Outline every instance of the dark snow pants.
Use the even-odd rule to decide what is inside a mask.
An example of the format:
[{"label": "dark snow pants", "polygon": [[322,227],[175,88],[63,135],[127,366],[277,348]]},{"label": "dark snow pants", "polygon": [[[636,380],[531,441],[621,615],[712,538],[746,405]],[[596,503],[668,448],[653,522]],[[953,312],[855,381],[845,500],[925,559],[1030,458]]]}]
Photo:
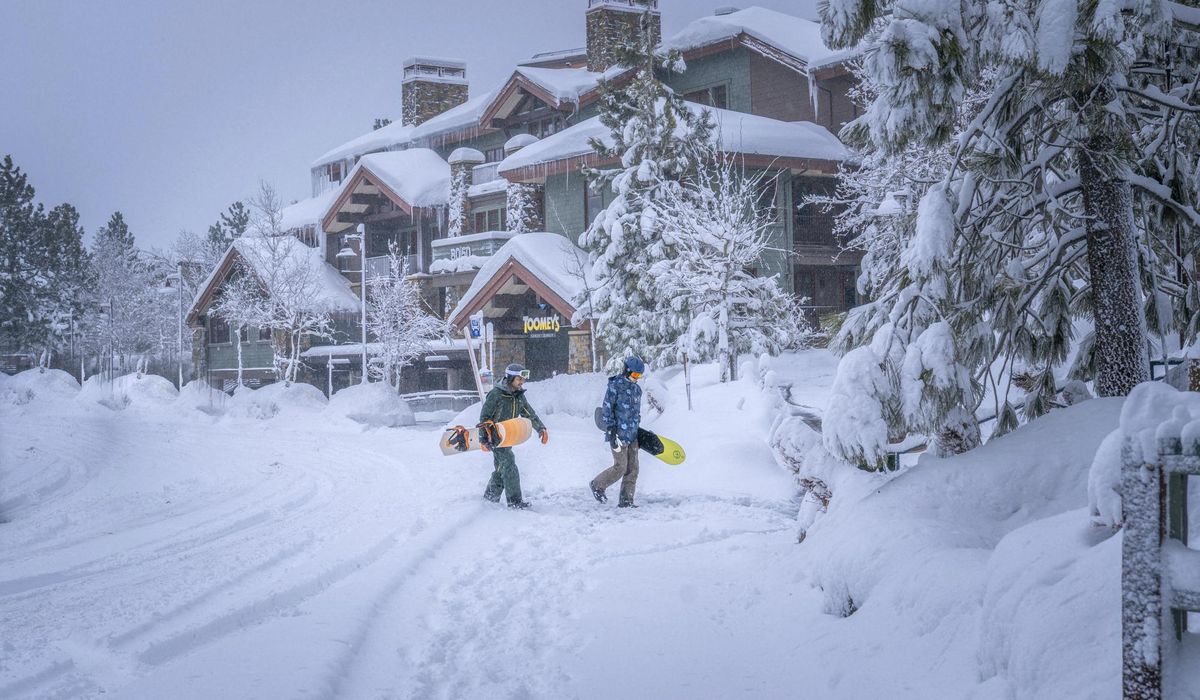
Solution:
[{"label": "dark snow pants", "polygon": [[495,468],[484,494],[485,498],[498,503],[502,490],[506,495],[506,499],[509,504],[514,504],[522,501],[522,497],[519,474],[512,448],[493,448],[492,452]]},{"label": "dark snow pants", "polygon": [[603,491],[618,481],[622,480],[619,499],[619,503],[631,504],[634,498],[639,469],[639,449],[637,443],[623,445],[619,452],[613,452],[614,464],[596,476],[592,483],[594,487]]}]

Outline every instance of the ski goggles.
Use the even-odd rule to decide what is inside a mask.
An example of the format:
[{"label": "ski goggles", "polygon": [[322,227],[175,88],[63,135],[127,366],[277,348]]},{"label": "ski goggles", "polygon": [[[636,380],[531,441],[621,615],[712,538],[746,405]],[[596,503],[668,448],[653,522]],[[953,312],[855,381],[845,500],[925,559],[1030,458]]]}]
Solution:
[{"label": "ski goggles", "polygon": [[643,375],[641,372],[631,372],[629,376],[630,376],[631,379],[636,380],[640,379]]},{"label": "ski goggles", "polygon": [[525,369],[517,373],[511,373],[507,376],[514,377],[520,377],[526,380],[530,379],[531,374],[529,369]]}]

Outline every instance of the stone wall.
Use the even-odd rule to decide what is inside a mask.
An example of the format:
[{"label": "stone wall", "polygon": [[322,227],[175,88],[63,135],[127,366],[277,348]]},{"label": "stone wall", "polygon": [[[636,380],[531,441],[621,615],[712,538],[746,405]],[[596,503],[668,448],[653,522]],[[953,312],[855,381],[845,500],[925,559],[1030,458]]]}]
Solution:
[{"label": "stone wall", "polygon": [[402,87],[402,116],[403,124],[413,126],[419,125],[440,114],[467,101],[468,97],[468,85],[464,83],[446,82],[437,82],[422,80],[412,80],[404,83]]},{"label": "stone wall", "polygon": [[569,351],[568,372],[572,374],[589,372],[593,371],[590,342],[590,333],[586,331],[571,331],[569,335]]},{"label": "stone wall", "polygon": [[[600,5],[586,14],[588,69],[594,72],[602,72],[617,64],[620,46],[634,42],[640,36],[642,19],[645,13],[617,7]],[[657,0],[637,0],[645,3],[649,12],[650,30],[653,45],[661,44],[661,14],[656,10]]]},{"label": "stone wall", "polygon": [[514,362],[525,366],[526,359],[525,345],[526,341],[524,337],[496,337],[494,342],[495,346],[494,355],[495,366],[494,371],[497,376],[502,376],[504,367]]}]

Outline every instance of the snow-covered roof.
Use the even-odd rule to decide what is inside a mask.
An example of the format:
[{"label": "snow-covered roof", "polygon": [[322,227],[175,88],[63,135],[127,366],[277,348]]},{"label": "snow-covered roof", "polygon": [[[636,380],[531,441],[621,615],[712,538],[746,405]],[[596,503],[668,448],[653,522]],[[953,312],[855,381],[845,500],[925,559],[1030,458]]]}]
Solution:
[{"label": "snow-covered roof", "polygon": [[405,145],[411,142],[414,128],[397,121],[378,129],[374,130],[341,145],[329,151],[313,162],[311,167],[315,168],[327,164],[373,152],[385,150]]},{"label": "snow-covered roof", "polygon": [[213,287],[219,275],[223,278],[232,267],[232,259],[235,254],[254,270],[269,294],[280,290],[271,289],[272,279],[282,283],[293,282],[307,274],[312,281],[311,289],[306,289],[313,297],[313,311],[344,311],[357,310],[360,303],[348,280],[325,261],[319,249],[311,248],[291,235],[269,237],[245,235],[235,239],[219,262],[199,286],[189,313],[189,322],[200,310],[200,305],[212,298]]},{"label": "snow-covered roof", "polygon": [[[276,264],[300,274],[311,272],[313,282],[314,308],[331,311],[359,309],[360,302],[348,279],[326,262],[319,249],[310,247],[292,236],[286,236],[269,238],[258,236],[244,236],[235,240],[233,244],[247,264],[261,272],[260,277],[267,281],[268,273],[259,270],[262,266]],[[268,288],[268,293],[275,291]]]},{"label": "snow-covered roof", "polygon": [[515,71],[546,91],[560,103],[567,102],[578,103],[582,95],[597,88],[602,81],[611,79],[625,72],[625,68],[615,67],[603,72],[591,72],[584,68],[543,68],[520,66]]},{"label": "snow-covered roof", "polygon": [[662,48],[687,51],[734,39],[744,34],[774,47],[804,62],[811,68],[828,65],[854,57],[859,53],[859,49],[835,50],[826,46],[821,36],[820,23],[806,19],[756,6],[721,15],[703,17],[688,24],[681,31],[663,41]]},{"label": "snow-covered roof", "polygon": [[287,231],[312,225],[319,224],[325,213],[340,193],[340,187],[335,187],[315,197],[299,201],[282,209],[280,213],[281,219],[281,231]]},{"label": "snow-covered roof", "polygon": [[586,275],[590,286],[595,284],[585,252],[580,249],[567,237],[556,233],[535,232],[516,235],[506,243],[481,266],[470,287],[448,318],[456,319],[461,312],[473,306],[482,292],[511,259],[519,263],[568,304],[584,288],[584,281],[580,276],[581,272]]},{"label": "snow-covered roof", "polygon": [[[760,116],[686,103],[689,110],[698,113],[702,110],[711,111],[719,128],[714,133],[723,152],[747,155],[839,161],[846,159],[850,155],[845,146],[825,128],[810,122],[786,122]],[[499,167],[501,173],[512,172],[522,168],[589,154],[595,152],[590,143],[593,138],[609,146],[613,143],[609,129],[602,124],[599,117],[593,117],[526,147],[502,161]]]},{"label": "snow-covered roof", "polygon": [[363,156],[347,178],[351,182],[361,170],[366,170],[409,205],[415,207],[427,207],[447,204],[449,196],[450,166],[435,151],[423,148],[415,148],[406,150],[370,154]]}]

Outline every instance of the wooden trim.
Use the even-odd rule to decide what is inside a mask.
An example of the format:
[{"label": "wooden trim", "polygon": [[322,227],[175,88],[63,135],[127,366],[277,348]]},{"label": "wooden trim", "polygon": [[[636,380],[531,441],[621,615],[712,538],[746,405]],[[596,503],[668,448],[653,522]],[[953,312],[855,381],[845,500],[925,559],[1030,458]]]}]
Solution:
[{"label": "wooden trim", "polygon": [[[408,215],[412,216],[413,207],[389,187],[374,173],[367,166],[360,163],[354,176],[343,186],[343,190],[322,219],[322,229],[330,233],[339,222],[338,217],[342,208],[353,202],[354,190],[366,180],[369,174],[372,178],[368,184],[379,189],[381,194],[391,201]],[[336,229],[342,231],[345,227]]]},{"label": "wooden trim", "polygon": [[507,283],[511,277],[517,277],[557,311],[569,319],[575,314],[575,308],[547,286],[522,264],[511,256],[508,261],[494,274],[492,278],[477,295],[471,305],[463,309],[449,321],[459,331],[469,322],[470,316],[483,308]]},{"label": "wooden trim", "polygon": [[223,283],[231,271],[238,255],[235,247],[231,246],[227,251],[218,265],[216,274],[211,277],[211,281],[189,310],[186,321],[189,326],[197,323],[201,310],[208,308],[216,291]]}]

